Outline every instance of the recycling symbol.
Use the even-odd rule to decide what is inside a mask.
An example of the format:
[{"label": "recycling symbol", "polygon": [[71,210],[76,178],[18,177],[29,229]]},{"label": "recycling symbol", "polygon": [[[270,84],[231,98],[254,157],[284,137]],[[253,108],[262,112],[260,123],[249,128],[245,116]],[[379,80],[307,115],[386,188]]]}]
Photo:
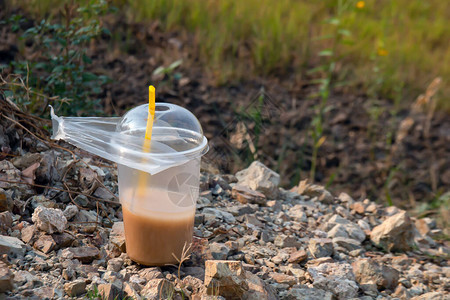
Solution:
[{"label": "recycling symbol", "polygon": [[168,188],[168,195],[171,202],[180,207],[189,207],[196,204],[197,197],[199,190],[198,181],[197,177],[190,173],[180,173],[175,176],[169,181]]}]

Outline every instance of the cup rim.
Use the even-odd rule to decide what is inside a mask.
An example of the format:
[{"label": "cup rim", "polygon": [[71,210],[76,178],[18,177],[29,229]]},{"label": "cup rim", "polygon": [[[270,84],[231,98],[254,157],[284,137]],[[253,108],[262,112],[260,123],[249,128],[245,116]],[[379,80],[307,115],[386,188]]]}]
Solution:
[{"label": "cup rim", "polygon": [[[207,137],[202,136],[202,142],[195,147],[187,150],[177,152],[169,153],[148,153],[140,151],[127,148],[120,144],[120,152],[144,157],[145,158],[160,158],[183,157],[197,157],[202,156],[207,153],[209,149]],[[200,135],[198,133],[188,130],[180,128],[177,128],[177,130],[187,131],[196,135]]]}]

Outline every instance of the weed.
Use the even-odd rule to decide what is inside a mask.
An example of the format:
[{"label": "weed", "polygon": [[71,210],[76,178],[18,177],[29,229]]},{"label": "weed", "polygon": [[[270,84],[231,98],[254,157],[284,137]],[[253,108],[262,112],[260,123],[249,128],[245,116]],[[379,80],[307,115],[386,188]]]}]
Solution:
[{"label": "weed", "polygon": [[100,295],[99,291],[96,285],[95,286],[94,284],[92,289],[87,291],[85,297],[85,299],[94,300],[101,300],[103,299],[102,295]]},{"label": "weed", "polygon": [[327,137],[323,135],[324,131],[323,125],[324,123],[324,115],[330,108],[327,104],[333,87],[337,85],[333,76],[335,72],[335,67],[339,60],[342,60],[342,56],[338,56],[338,46],[345,44],[346,39],[344,38],[351,36],[350,32],[342,23],[341,18],[344,12],[350,8],[351,1],[338,0],[335,15],[324,22],[334,29],[333,33],[319,37],[320,40],[328,40],[331,46],[318,52],[318,56],[322,58],[323,64],[309,71],[309,74],[322,73],[322,77],[313,81],[315,83],[319,84],[319,91],[317,95],[320,99],[319,103],[315,105],[315,115],[311,122],[312,153],[310,175],[310,180],[314,183],[317,164],[317,158],[319,149],[324,143]]},{"label": "weed", "polygon": [[[110,10],[104,0],[91,0],[84,6],[77,7],[76,5],[65,4],[61,12],[62,17],[60,22],[51,23],[47,18],[38,22],[32,27],[26,30],[20,38],[33,41],[35,45],[39,46],[37,56],[33,61],[12,61],[13,71],[26,79],[27,87],[32,86],[48,95],[56,95],[64,99],[71,99],[70,105],[65,102],[59,102],[56,108],[61,114],[76,115],[82,115],[94,112],[99,108],[99,100],[92,97],[101,93],[101,86],[110,80],[107,76],[94,74],[86,70],[86,66],[93,62],[87,54],[86,48],[91,40],[98,37],[102,34],[109,34],[108,30],[102,27],[98,17]],[[41,113],[49,103],[39,102],[40,98],[30,98],[28,94],[27,97],[17,97],[19,106],[34,113]],[[12,27],[15,28],[20,20],[14,17]]]},{"label": "weed", "polygon": [[180,76],[182,76],[178,73],[174,73],[174,70],[179,67],[182,63],[182,59],[181,59],[172,63],[168,66],[167,67],[161,66],[155,69],[152,74],[155,75],[162,75],[165,77],[171,78],[174,79],[179,79]]},{"label": "weed", "polygon": [[[183,247],[182,252],[180,258],[178,258],[173,252],[172,255],[176,260],[178,263],[178,271],[177,275],[179,280],[181,281],[181,267],[183,263],[189,259],[191,255],[190,253],[192,246],[192,242],[188,245],[185,243]],[[177,292],[183,298],[181,299],[185,299],[184,288],[182,284],[182,286]],[[174,296],[175,290],[173,287],[171,290],[169,299],[172,299]]]}]

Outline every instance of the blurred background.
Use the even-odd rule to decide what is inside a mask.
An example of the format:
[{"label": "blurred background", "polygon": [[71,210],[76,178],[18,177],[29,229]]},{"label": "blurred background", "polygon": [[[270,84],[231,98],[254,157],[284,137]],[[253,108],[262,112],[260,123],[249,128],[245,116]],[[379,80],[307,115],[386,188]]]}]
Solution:
[{"label": "blurred background", "polygon": [[244,1],[158,0],[72,1],[50,0],[0,0],[0,95],[27,113],[49,119],[48,104],[52,104],[61,115],[88,116],[98,115],[119,116],[129,109],[147,101],[147,85],[154,84],[157,90],[157,101],[179,104],[191,110],[201,121],[211,149],[204,161],[204,169],[213,172],[235,173],[257,158],[280,174],[284,188],[291,188],[304,179],[324,185],[333,192],[346,191],[356,199],[369,198],[380,203],[402,207],[419,217],[437,215],[443,226],[448,226],[450,195],[450,85],[450,7],[446,1],[397,0],[342,1],[334,0],[248,0]]}]

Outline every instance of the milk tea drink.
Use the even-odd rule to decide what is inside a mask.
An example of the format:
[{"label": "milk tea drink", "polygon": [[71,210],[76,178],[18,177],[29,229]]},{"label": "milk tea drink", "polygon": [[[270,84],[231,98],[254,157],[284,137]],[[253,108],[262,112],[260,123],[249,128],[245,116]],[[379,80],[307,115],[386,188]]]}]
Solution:
[{"label": "milk tea drink", "polygon": [[[195,171],[200,167],[198,159],[153,175],[124,166],[119,165],[119,190],[122,206],[127,254],[134,261],[144,265],[158,266],[177,263],[177,258],[182,258],[183,246],[187,248],[192,241],[195,212],[195,206],[198,195],[198,176]],[[146,176],[146,184],[143,189],[136,186],[137,179]]]},{"label": "milk tea drink", "polygon": [[144,265],[153,265],[155,266],[176,263],[175,257],[181,258],[183,247],[189,245],[192,240],[195,211],[177,214],[146,215],[137,213],[130,212],[128,208],[124,207],[123,212],[124,224],[126,235],[127,254],[133,260]]}]

